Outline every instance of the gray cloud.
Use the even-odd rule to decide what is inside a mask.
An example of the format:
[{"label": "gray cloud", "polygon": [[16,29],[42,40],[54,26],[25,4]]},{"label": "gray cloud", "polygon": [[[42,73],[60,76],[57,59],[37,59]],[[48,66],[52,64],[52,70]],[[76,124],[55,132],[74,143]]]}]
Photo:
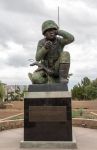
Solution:
[{"label": "gray cloud", "polygon": [[87,5],[90,7],[92,7],[94,10],[94,8],[97,9],[97,1],[95,0],[84,0],[86,1],[83,0],[86,4]]},{"label": "gray cloud", "polygon": [[[97,8],[97,1],[95,0],[69,0],[71,3],[83,2],[84,3],[90,7],[95,8]],[[66,1],[68,0],[66,0],[64,0]]]},{"label": "gray cloud", "polygon": [[[41,30],[40,26],[42,23],[41,19],[42,20],[45,20],[46,15],[49,19],[49,13],[48,9],[45,9],[45,6],[42,0],[41,0],[40,4],[38,0],[18,0],[17,1],[11,0],[1,0],[0,3],[0,8],[1,6],[0,13],[0,42],[3,43],[4,41],[11,40],[18,42],[16,43],[21,43],[24,45],[32,41],[32,42],[35,41],[36,43],[37,36],[36,32]],[[39,35],[38,36],[39,38]]]},{"label": "gray cloud", "polygon": [[[97,13],[97,12],[95,9],[96,12],[87,5],[86,6],[83,0],[83,4],[82,6],[78,5],[75,5],[74,7],[74,4],[76,4],[76,1],[73,1],[73,5],[73,7],[71,4],[71,6],[67,8],[67,5],[65,10],[63,7],[63,11],[61,8],[60,13],[60,23],[61,21],[60,25],[64,26],[64,28],[65,28],[69,31],[73,33],[74,33],[76,39],[76,43],[77,42],[81,44],[88,42],[90,42],[91,39],[93,39],[97,40],[97,36],[95,30],[96,32],[97,24],[97,15],[94,13]],[[80,2],[82,2],[81,0]]]},{"label": "gray cloud", "polygon": [[31,51],[29,48],[28,50],[26,49],[21,50],[23,49],[19,50],[18,49],[16,53],[16,49],[15,52],[10,52],[10,54],[9,54],[7,59],[6,62],[7,65],[12,66],[17,68],[17,67],[21,68],[19,67],[26,67],[30,65],[30,61],[29,63],[28,59],[34,59],[35,57],[35,50],[34,52],[32,48]]},{"label": "gray cloud", "polygon": [[[0,0],[0,45],[5,48],[2,51],[2,47],[0,50],[3,54],[8,54],[8,57],[5,59],[1,59],[0,66],[1,66],[5,67],[5,65],[14,67],[20,69],[20,68],[25,66],[25,67],[29,65],[29,62],[25,61],[30,58],[34,58],[36,50],[38,40],[42,38],[41,27],[42,22],[48,19],[51,19],[56,21],[57,23],[57,7],[51,7],[45,4],[43,0],[37,1],[39,0],[16,0],[18,1],[12,0]],[[68,48],[70,51],[72,59],[75,59],[76,61],[72,61],[72,67],[74,71],[74,73],[78,72],[81,74],[85,73],[84,72],[87,67],[82,63],[85,63],[90,65],[90,61],[95,66],[96,60],[95,62],[93,61],[97,56],[96,52],[94,51],[96,48],[97,34],[96,36],[97,26],[97,2],[93,0],[72,0],[68,1],[68,0],[63,1],[59,1],[63,3],[63,6],[60,2],[60,29],[63,29],[71,33],[75,36],[75,47],[73,48],[72,49],[73,45],[68,45]],[[12,47],[10,52],[10,48],[8,44],[9,40],[17,44],[18,45],[22,45],[23,49],[17,52],[17,54]],[[95,67],[94,67],[87,71],[87,74],[92,71],[92,72],[95,71]],[[78,66],[79,64],[83,66],[83,69]],[[76,52],[81,50],[81,54]],[[89,59],[92,54],[93,58]],[[79,59],[79,62],[77,62],[77,59]],[[93,49],[92,52],[91,53],[91,49]],[[55,2],[57,1],[51,0]],[[86,61],[85,59],[87,59],[87,63]],[[5,53],[2,52],[5,51]]]},{"label": "gray cloud", "polygon": [[45,11],[43,8],[45,8],[45,6],[42,0],[41,0],[40,4],[38,0],[1,0],[0,2],[3,7],[8,10],[11,11],[19,13],[19,12],[24,13],[30,13],[28,14],[34,13],[34,16],[36,14],[40,14],[41,15],[42,14],[43,15]]},{"label": "gray cloud", "polygon": [[[0,29],[1,33],[0,40],[1,42],[5,40],[12,40],[18,42],[16,43],[21,43],[24,45],[30,42],[34,42],[38,41],[37,39],[41,37],[41,32],[39,32],[41,29],[41,27],[40,27],[42,23],[47,17],[48,20],[51,16],[51,19],[55,18],[56,14],[55,16],[56,10],[55,9],[45,8],[45,5],[43,1],[40,2],[36,0],[30,1],[32,0],[19,0],[15,1],[11,0],[1,0],[0,2],[6,10],[2,12],[0,16],[3,16],[1,20],[0,21]],[[64,8],[60,8],[60,26],[64,27],[65,30],[65,28],[70,32],[71,32],[75,35],[76,39],[76,42],[83,43],[81,42],[85,43],[87,40],[88,42],[92,39],[96,39],[96,32],[95,32],[97,25],[97,18],[96,14],[93,18],[94,13],[89,4],[93,1],[89,0],[87,2],[82,0],[81,0],[76,1],[69,1],[72,2],[70,6],[68,7],[66,6],[70,3],[67,1],[66,2],[65,10]],[[74,4],[75,4],[79,1],[86,5],[83,7],[77,5],[75,7]],[[37,13],[37,16],[34,15]],[[37,35],[38,32],[38,37]]]},{"label": "gray cloud", "polygon": [[23,54],[19,55],[21,54],[16,54],[18,55],[12,55],[8,58],[7,63],[7,65],[17,67],[22,67],[27,66],[27,61],[28,57]]}]

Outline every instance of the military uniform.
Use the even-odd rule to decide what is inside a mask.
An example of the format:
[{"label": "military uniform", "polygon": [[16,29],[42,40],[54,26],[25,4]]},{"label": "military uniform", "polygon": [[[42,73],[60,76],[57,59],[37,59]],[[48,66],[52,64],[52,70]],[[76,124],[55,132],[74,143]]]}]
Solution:
[{"label": "military uniform", "polygon": [[[62,30],[58,30],[58,27],[55,22],[53,22],[47,21],[43,23],[42,28],[42,33],[44,34],[46,30],[51,29],[49,28],[54,28],[59,31],[58,32],[56,37],[54,41],[52,41],[52,45],[50,49],[45,48],[45,42],[48,40],[45,38],[43,39],[38,42],[37,50],[36,55],[36,61],[38,61],[44,65],[46,67],[52,70],[53,72],[53,73],[49,75],[46,71],[41,68],[38,68],[33,74],[29,73],[29,77],[31,81],[35,84],[49,83],[60,82],[60,75],[63,82],[64,76],[66,80],[68,75],[70,64],[70,56],[69,52],[65,51],[63,51],[64,46],[72,42],[73,42],[74,38],[71,34],[67,32]],[[63,78],[62,76],[63,74]]]}]

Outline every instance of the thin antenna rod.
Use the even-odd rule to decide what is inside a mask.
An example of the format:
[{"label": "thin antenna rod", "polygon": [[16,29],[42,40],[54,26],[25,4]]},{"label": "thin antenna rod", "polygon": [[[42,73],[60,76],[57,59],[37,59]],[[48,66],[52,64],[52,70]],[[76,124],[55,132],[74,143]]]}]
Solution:
[{"label": "thin antenna rod", "polygon": [[59,16],[59,7],[58,5],[58,26],[60,26],[59,22],[61,21],[59,19],[60,19]]}]

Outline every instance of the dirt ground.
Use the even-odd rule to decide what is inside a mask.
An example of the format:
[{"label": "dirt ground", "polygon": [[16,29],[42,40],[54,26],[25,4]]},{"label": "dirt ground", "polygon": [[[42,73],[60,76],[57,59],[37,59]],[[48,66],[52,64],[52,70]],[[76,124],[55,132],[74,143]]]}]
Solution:
[{"label": "dirt ground", "polygon": [[[9,102],[9,106],[11,103],[11,108],[10,109],[8,108],[4,109],[0,109],[0,119],[1,119],[11,116],[16,115],[20,113],[24,113],[24,101],[14,101],[10,103]],[[75,109],[83,108],[90,112],[92,112],[97,113],[97,100],[95,101],[72,101],[72,108]]]},{"label": "dirt ground", "polygon": [[23,112],[24,108],[24,101],[14,101],[10,103],[13,104],[13,109],[20,110],[22,110]]},{"label": "dirt ground", "polygon": [[10,103],[8,103],[9,107],[11,104],[11,108],[10,109],[8,108],[4,109],[0,109],[0,119],[6,118],[7,117],[19,114],[19,113],[23,113],[24,111],[24,107],[23,109],[24,105],[24,102],[22,101],[14,101]]}]

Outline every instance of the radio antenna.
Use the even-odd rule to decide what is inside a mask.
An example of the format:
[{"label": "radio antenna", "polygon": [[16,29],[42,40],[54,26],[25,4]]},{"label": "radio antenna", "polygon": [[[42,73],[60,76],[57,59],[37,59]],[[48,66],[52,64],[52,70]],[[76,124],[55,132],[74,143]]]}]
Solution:
[{"label": "radio antenna", "polygon": [[58,26],[60,26],[60,21],[59,14],[60,16],[59,11],[59,5],[58,7]]}]

